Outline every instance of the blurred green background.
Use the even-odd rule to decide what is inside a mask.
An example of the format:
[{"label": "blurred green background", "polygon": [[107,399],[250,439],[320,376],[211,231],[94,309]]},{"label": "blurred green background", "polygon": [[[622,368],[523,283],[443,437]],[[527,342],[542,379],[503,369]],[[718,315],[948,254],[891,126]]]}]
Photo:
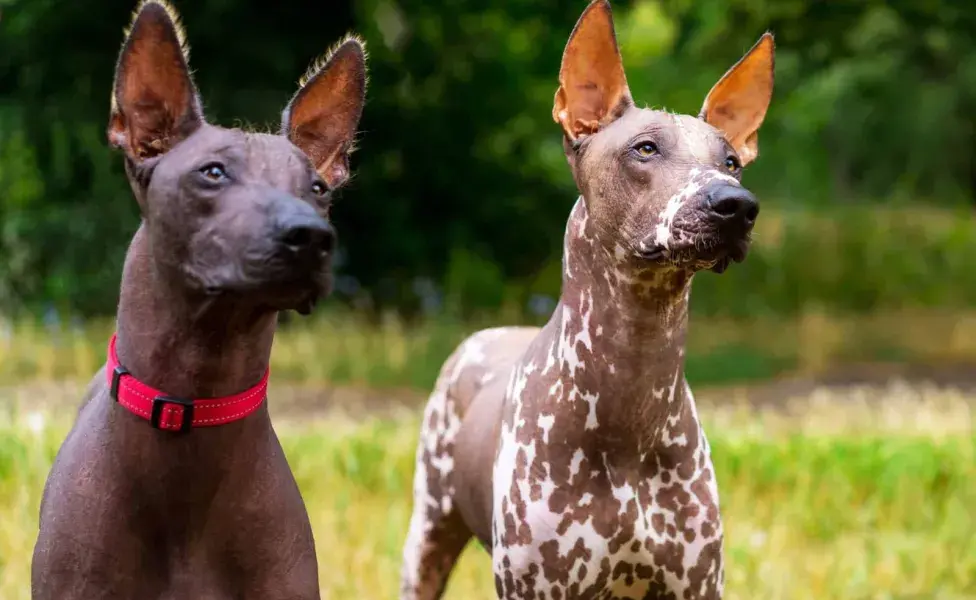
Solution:
[{"label": "blurred green background", "polygon": [[[728,599],[976,598],[976,367],[976,4],[958,1],[620,0],[612,4],[629,82],[638,103],[696,114],[708,89],[768,29],[776,34],[776,90],[759,140],[760,158],[743,176],[763,204],[749,258],[722,275],[701,273],[694,286],[686,368],[713,448],[727,532]],[[562,49],[587,0],[337,0],[317,1],[174,0],[189,33],[192,66],[211,122],[272,129],[307,65],[348,30],[365,36],[370,54],[370,86],[352,180],[333,209],[342,251],[335,294],[310,319],[286,318],[275,340],[271,410],[313,521],[325,598],[394,598],[407,519],[420,408],[444,358],[470,331],[499,323],[543,323],[559,295],[563,227],[576,194],[550,112]],[[40,490],[87,382],[103,362],[115,312],[123,255],[139,219],[118,155],[105,142],[109,96],[118,48],[136,0],[0,0],[0,598],[27,599]],[[473,546],[450,583],[449,598],[493,598],[489,560]]]},{"label": "blurred green background", "polygon": [[[974,198],[976,184],[976,10],[964,2],[757,0],[620,0],[613,8],[630,84],[639,103],[695,114],[712,83],[767,29],[777,35],[776,86],[772,107],[760,135],[760,157],[744,178],[764,202],[751,258],[723,275],[699,275],[693,295],[693,330],[721,321],[729,335],[703,335],[698,360],[712,369],[689,367],[693,377],[762,376],[804,365],[796,345],[829,345],[807,366],[860,359],[925,362],[974,359],[966,315],[976,300]],[[352,181],[333,210],[342,246],[337,292],[319,315],[352,314],[375,326],[392,314],[410,327],[435,321],[461,324],[433,349],[418,373],[391,381],[427,386],[448,348],[477,324],[544,320],[558,297],[562,232],[576,194],[550,112],[561,51],[585,1],[380,0],[266,3],[212,0],[179,3],[192,47],[191,61],[212,122],[273,128],[304,67],[347,30],[364,35],[370,54],[370,89]],[[106,145],[105,132],[113,67],[133,0],[0,0],[0,307],[8,337],[25,323],[85,326],[114,315],[123,253],[139,219],[120,160]],[[834,338],[785,336],[780,349],[748,350],[761,326],[799,329],[821,321],[837,330]],[[862,317],[878,320],[877,335],[854,332]],[[935,339],[919,340],[900,329],[909,320]]]}]

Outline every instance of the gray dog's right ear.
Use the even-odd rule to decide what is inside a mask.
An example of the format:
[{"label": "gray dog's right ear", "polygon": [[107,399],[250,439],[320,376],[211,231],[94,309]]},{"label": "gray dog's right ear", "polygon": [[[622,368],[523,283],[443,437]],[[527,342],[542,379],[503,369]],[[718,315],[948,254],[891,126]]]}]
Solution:
[{"label": "gray dog's right ear", "polygon": [[176,11],[163,0],[144,0],[135,12],[118,60],[113,91],[108,137],[112,146],[123,149],[135,163],[165,153],[200,127],[204,121],[198,92],[190,74],[188,63],[188,46]]},{"label": "gray dog's right ear", "polygon": [[323,58],[314,64],[300,82],[298,91],[283,111],[281,132],[307,155],[318,172],[332,189],[341,186],[349,177],[349,155],[352,151],[357,129],[364,107],[367,82],[366,52],[364,42],[356,36],[348,36]]}]

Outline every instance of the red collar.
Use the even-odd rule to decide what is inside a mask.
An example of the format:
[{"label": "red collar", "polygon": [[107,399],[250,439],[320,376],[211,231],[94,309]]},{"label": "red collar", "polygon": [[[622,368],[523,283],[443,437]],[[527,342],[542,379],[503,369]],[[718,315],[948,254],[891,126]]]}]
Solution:
[{"label": "red collar", "polygon": [[270,372],[270,367],[257,385],[236,395],[221,398],[187,399],[169,396],[135,379],[119,362],[116,351],[117,334],[113,334],[109,343],[106,373],[112,398],[132,413],[149,421],[154,428],[171,431],[188,431],[193,427],[204,427],[222,425],[242,419],[257,410],[265,400]]}]

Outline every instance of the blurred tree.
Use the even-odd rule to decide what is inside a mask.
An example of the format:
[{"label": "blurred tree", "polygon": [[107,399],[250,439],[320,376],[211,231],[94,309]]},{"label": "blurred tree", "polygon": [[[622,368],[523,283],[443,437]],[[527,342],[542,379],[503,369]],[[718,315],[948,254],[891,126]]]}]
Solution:
[{"label": "blurred tree", "polygon": [[[561,51],[586,0],[514,0],[494,4],[472,0],[370,0],[275,4],[225,0],[175,1],[187,25],[198,80],[210,119],[225,125],[248,123],[276,127],[279,112],[309,62],[348,29],[361,33],[369,41],[371,81],[353,182],[339,200],[334,213],[344,252],[340,297],[367,293],[371,302],[418,311],[437,292],[461,309],[492,309],[505,302],[556,290],[563,224],[576,195],[550,113]],[[695,114],[710,86],[767,28],[777,35],[777,85],[773,105],[759,140],[762,157],[746,176],[749,185],[776,203],[828,207],[837,202],[929,201],[952,204],[976,194],[976,49],[970,33],[976,26],[976,6],[959,0],[899,1],[727,0],[634,0],[614,3],[615,17],[631,87],[639,103]],[[117,156],[109,151],[103,137],[115,58],[134,0],[0,0],[0,308],[33,307],[47,300],[88,316],[113,312],[124,246],[139,219]],[[434,290],[419,277],[454,289]]]}]

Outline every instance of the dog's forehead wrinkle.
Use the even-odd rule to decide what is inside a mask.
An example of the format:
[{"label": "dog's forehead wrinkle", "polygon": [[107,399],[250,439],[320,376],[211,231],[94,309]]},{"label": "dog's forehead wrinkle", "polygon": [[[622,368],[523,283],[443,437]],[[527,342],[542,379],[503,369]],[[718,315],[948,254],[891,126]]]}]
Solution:
[{"label": "dog's forehead wrinkle", "polygon": [[246,133],[246,143],[248,162],[255,175],[273,187],[294,193],[307,186],[307,181],[310,177],[310,169],[306,156],[285,138],[278,134],[259,132]]}]

